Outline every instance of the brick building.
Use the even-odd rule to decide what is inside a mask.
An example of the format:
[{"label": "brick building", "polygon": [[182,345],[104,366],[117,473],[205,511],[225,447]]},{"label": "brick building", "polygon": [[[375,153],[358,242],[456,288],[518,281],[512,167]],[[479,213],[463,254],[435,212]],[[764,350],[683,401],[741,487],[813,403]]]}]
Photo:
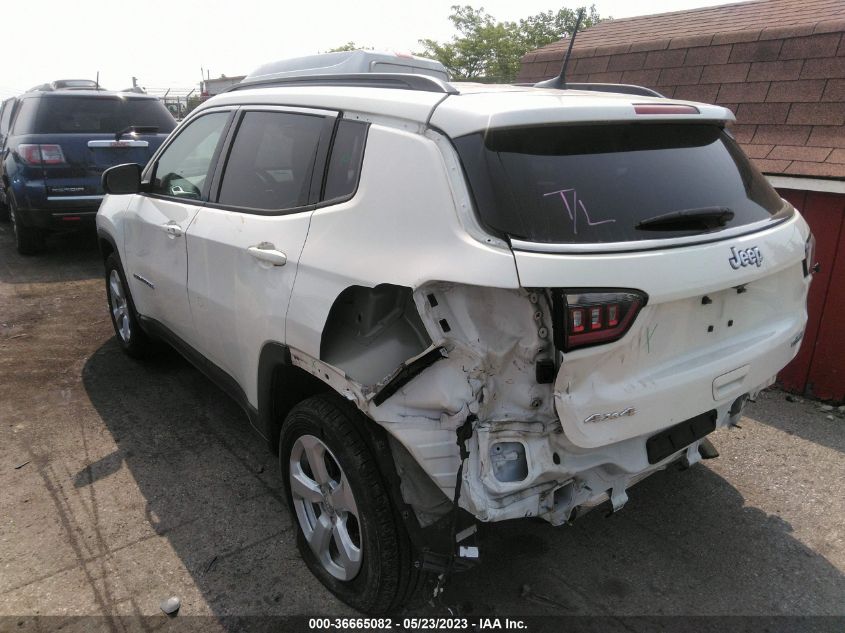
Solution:
[{"label": "brick building", "polygon": [[[802,211],[815,232],[822,271],[815,277],[809,303],[810,319],[800,354],[779,376],[784,387],[834,401],[845,399],[845,140],[845,0],[759,0],[742,3],[608,21],[577,34],[567,76],[573,82],[631,83],[650,87],[671,98],[720,104],[733,110],[737,119],[732,131],[743,148],[783,196]],[[557,75],[569,42],[565,39],[524,55],[518,82],[535,82]]]}]

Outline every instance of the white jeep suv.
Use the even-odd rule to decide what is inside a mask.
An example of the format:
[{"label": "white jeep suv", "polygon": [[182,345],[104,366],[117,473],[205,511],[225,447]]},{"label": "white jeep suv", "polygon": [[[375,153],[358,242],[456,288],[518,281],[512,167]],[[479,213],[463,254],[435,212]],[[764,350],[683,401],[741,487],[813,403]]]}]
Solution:
[{"label": "white jeep suv", "polygon": [[423,74],[263,74],[199,106],[175,131],[146,166],[121,165],[103,175],[107,195],[97,217],[110,308],[119,345],[132,356],[146,355],[154,338],[172,344],[242,405],[254,427],[278,453],[289,505],[296,519],[302,556],[319,579],[342,600],[367,613],[387,612],[476,559],[475,523],[537,516],[557,526],[608,500],[614,512],[625,504],[627,487],[676,461],[689,465],[716,454],[706,435],[736,420],[742,408],[798,351],[806,321],[806,297],[813,267],[813,240],[805,222],[748,161],[728,132],[733,114],[724,108],[627,92],[457,84]]}]

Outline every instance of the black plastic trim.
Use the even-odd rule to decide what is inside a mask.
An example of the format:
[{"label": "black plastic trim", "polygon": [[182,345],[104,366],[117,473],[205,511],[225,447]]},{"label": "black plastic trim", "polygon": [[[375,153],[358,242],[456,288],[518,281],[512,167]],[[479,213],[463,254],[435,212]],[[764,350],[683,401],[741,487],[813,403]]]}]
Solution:
[{"label": "black plastic trim", "polygon": [[119,253],[117,246],[116,241],[111,235],[102,229],[97,228],[98,242],[98,247],[101,255],[104,259],[107,255],[103,250],[101,242],[102,241],[108,242],[112,248],[114,253]]},{"label": "black plastic trim", "polygon": [[410,381],[424,370],[438,361],[446,357],[445,348],[439,347],[430,351],[408,364],[403,363],[395,375],[373,398],[373,402],[376,406],[380,406],[383,402],[396,393],[399,389]]},{"label": "black plastic trim", "polygon": [[717,411],[711,410],[677,424],[649,438],[646,442],[646,448],[649,464],[655,464],[704,437],[716,429]]},{"label": "black plastic trim", "polygon": [[[345,202],[354,198],[357,193],[360,183],[364,161],[366,156],[368,135],[369,135],[370,123],[366,121],[362,121],[355,119],[346,119],[341,112],[341,116],[336,119],[331,139],[331,143],[325,163],[322,177],[320,185],[319,206],[328,206]],[[337,134],[343,121],[362,124],[366,126],[364,137],[364,147],[362,152],[355,186],[351,193],[329,199],[325,199],[325,189]]]},{"label": "black plastic trim", "polygon": [[149,317],[139,316],[142,329],[153,337],[162,340],[171,346],[241,407],[247,415],[252,426],[264,437],[258,425],[259,417],[257,409],[250,404],[244,391],[233,377],[202,354],[160,322]]},{"label": "black plastic trim", "polygon": [[628,84],[598,83],[575,83],[567,82],[566,89],[574,90],[582,90],[596,92],[601,92],[625,94],[654,97],[665,98],[665,96],[654,90],[643,86]]},{"label": "black plastic trim", "polygon": [[262,349],[259,359],[257,383],[257,426],[261,434],[270,444],[271,449],[275,448],[278,438],[273,431],[277,421],[273,384],[275,370],[280,367],[292,367],[290,352],[288,347],[279,343],[266,343]]}]

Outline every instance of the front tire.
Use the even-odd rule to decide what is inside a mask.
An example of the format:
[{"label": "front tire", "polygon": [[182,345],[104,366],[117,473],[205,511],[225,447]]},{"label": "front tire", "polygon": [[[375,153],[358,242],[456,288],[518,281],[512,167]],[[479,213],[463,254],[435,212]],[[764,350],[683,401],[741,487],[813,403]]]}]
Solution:
[{"label": "front tire", "polygon": [[150,354],[153,346],[152,342],[140,326],[139,321],[120,261],[113,252],[105,259],[105,278],[109,312],[118,343],[126,354],[135,358],[144,358]]},{"label": "front tire", "polygon": [[314,575],[337,597],[354,608],[369,614],[380,614],[397,610],[418,594],[422,586],[423,575],[414,564],[407,533],[391,501],[387,486],[363,433],[363,424],[369,423],[359,412],[335,394],[321,394],[304,400],[289,413],[282,427],[279,454],[287,501],[297,528],[297,542],[302,557]]}]

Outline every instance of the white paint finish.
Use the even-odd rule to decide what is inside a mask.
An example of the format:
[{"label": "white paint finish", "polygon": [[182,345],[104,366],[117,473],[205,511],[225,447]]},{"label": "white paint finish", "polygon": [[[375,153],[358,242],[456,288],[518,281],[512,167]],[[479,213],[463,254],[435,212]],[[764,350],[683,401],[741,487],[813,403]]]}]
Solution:
[{"label": "white paint finish", "polygon": [[[810,231],[802,217],[796,214],[793,218],[767,230],[727,240],[681,248],[671,248],[641,252],[591,255],[579,254],[549,254],[514,251],[521,283],[526,287],[625,288],[640,289],[648,294],[650,303],[658,303],[719,290],[727,286],[733,286],[754,281],[788,268],[803,260],[805,243]],[[734,271],[729,264],[732,246],[738,250],[759,247],[763,255],[763,266],[748,266]]]},{"label": "white paint finish", "polygon": [[[190,342],[207,357],[237,380],[253,406],[257,406],[257,370],[261,350],[267,341],[285,342],[285,317],[296,274],[298,259],[306,239],[311,212],[274,216],[256,215],[234,211],[205,207],[200,210],[188,230],[187,243],[190,272],[188,278],[188,295],[196,329],[196,338]],[[252,257],[248,248],[267,242],[287,256],[286,265],[278,266]]]},{"label": "white paint finish", "polygon": [[725,373],[717,377],[713,380],[712,387],[713,399],[716,401],[724,400],[730,397],[737,397],[748,391],[750,386],[746,379],[751,369],[750,365],[743,365],[743,366]]},{"label": "white paint finish", "polygon": [[492,235],[483,228],[474,209],[474,204],[466,183],[466,178],[457,151],[448,137],[430,128],[425,131],[425,136],[430,139],[437,145],[444,163],[457,215],[463,229],[469,236],[483,244],[489,245],[499,249],[509,249],[510,247],[505,241]]},{"label": "white paint finish", "polygon": [[[140,314],[155,319],[186,340],[193,340],[194,328],[187,295],[188,260],[184,232],[201,207],[197,205],[143,195],[135,195],[124,214],[125,250],[121,257],[135,306]],[[132,274],[137,274],[153,283],[154,289],[134,278]],[[166,231],[167,224],[182,230],[182,235],[175,235]]]},{"label": "white paint finish", "polygon": [[123,228],[127,209],[136,196],[134,195],[113,195],[105,194],[103,198],[98,210],[95,220],[98,232],[102,232],[116,240],[116,245],[118,249],[118,256],[123,257],[124,253],[124,232]]},{"label": "white paint finish", "polygon": [[[580,448],[592,448],[655,432],[713,408],[715,394],[718,404],[729,403],[742,393],[753,391],[788,363],[798,350],[789,344],[806,326],[805,302],[809,281],[803,277],[801,232],[785,227],[777,234],[757,243],[766,255],[759,272],[734,271],[726,265],[730,250],[721,244],[708,247],[718,255],[715,259],[700,253],[697,264],[682,258],[688,248],[662,260],[662,266],[648,267],[659,260],[616,261],[603,267],[604,279],[588,278],[584,286],[611,287],[634,283],[650,294],[649,304],[641,311],[629,332],[618,342],[564,353],[564,360],[555,385],[557,410],[567,439]],[[715,378],[749,364],[740,392],[714,390]],[[595,413],[617,411],[633,406],[638,414],[591,424],[583,422]],[[576,285],[578,270],[568,270],[576,277],[560,275],[559,286]],[[697,277],[699,269],[710,277],[706,285]],[[799,239],[791,248],[789,241],[794,232]],[[706,293],[712,303],[703,306],[701,300]],[[738,294],[735,287],[744,283],[746,291]]]},{"label": "white paint finish", "polygon": [[845,194],[845,180],[834,180],[788,176],[776,175],[765,175],[769,183],[774,187],[780,189],[789,189],[803,191],[810,191],[840,194]]},{"label": "white paint finish", "polygon": [[512,253],[506,249],[480,243],[464,232],[455,210],[453,194],[445,174],[446,167],[435,143],[424,136],[373,124],[370,128],[358,192],[352,200],[316,210],[313,215],[306,245],[301,258],[295,290],[288,316],[287,335],[290,345],[318,358],[322,329],[335,298],[350,285],[372,287],[384,282],[415,289],[428,281],[437,280],[516,289],[519,285]]}]

